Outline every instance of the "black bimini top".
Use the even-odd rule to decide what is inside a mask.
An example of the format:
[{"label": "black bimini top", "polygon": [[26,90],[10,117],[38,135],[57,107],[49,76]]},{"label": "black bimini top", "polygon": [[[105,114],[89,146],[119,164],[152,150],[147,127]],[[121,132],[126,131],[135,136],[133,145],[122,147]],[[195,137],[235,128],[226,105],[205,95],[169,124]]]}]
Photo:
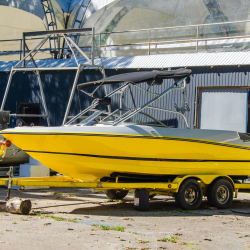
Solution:
[{"label": "black bimini top", "polygon": [[181,69],[171,70],[164,70],[160,71],[158,70],[148,71],[144,71],[128,73],[116,75],[102,79],[97,81],[84,83],[78,85],[77,88],[80,90],[95,86],[98,86],[102,84],[111,84],[123,82],[128,82],[134,84],[156,80],[158,81],[164,79],[169,79],[173,78],[176,81],[189,76],[192,72],[192,70],[183,68],[179,68]]}]

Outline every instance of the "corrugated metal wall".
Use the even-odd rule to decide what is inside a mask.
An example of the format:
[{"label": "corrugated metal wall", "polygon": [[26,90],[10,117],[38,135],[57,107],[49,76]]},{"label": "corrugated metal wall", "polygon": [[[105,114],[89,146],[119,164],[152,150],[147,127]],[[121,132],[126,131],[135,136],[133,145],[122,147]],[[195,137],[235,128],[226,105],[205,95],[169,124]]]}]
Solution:
[{"label": "corrugated metal wall", "polygon": [[[235,67],[221,67],[209,68],[207,67],[193,68],[193,73],[191,77],[191,81],[187,88],[187,102],[191,110],[186,116],[191,128],[194,122],[196,94],[197,87],[212,86],[250,86],[250,66],[243,66],[239,68]],[[41,73],[41,77],[52,126],[61,125],[62,123],[71,90],[75,75],[75,71],[45,71]],[[19,72],[14,75],[5,107],[5,110],[11,110],[12,113],[16,113],[17,102],[39,102],[42,113],[43,111],[39,87],[36,75],[31,72],[23,73]],[[149,115],[154,113],[155,117],[170,126],[182,128],[185,127],[184,121],[175,114],[167,113],[159,111],[148,110]],[[181,91],[173,91],[155,103],[154,106],[171,109],[174,109],[174,102],[181,107],[182,95]],[[81,83],[101,78],[100,72],[95,70],[85,70],[80,75],[78,83]],[[135,90],[134,95],[137,107],[151,98],[146,93],[133,86],[131,87]],[[0,100],[2,101],[9,74],[2,72],[0,74]],[[69,115],[76,115],[79,111],[79,104],[78,93],[76,90]],[[91,98],[80,92],[81,108],[82,110],[92,102]],[[153,86],[151,89],[152,92],[159,93],[163,90],[165,86],[173,83],[173,80],[167,80],[160,86]],[[123,106],[129,108],[133,108],[130,95],[127,94],[123,99]],[[130,72],[133,70],[112,70],[106,70],[106,76]],[[115,95],[112,101],[112,109],[118,107],[120,102],[120,95]],[[105,94],[103,89],[97,92],[98,97]],[[46,125],[46,121],[42,117],[40,120],[41,125]],[[110,90],[115,88],[115,86],[109,86],[108,89]],[[145,82],[145,87],[148,85]]]}]

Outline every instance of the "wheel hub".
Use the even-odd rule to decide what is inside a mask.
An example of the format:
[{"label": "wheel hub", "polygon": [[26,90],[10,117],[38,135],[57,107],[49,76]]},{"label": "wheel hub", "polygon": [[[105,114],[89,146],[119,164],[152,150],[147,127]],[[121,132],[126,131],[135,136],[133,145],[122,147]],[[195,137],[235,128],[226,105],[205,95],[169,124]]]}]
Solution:
[{"label": "wheel hub", "polygon": [[185,201],[189,204],[193,204],[197,198],[197,189],[196,191],[195,187],[191,186],[193,187],[188,187],[185,191]]},{"label": "wheel hub", "polygon": [[227,202],[229,198],[229,192],[228,188],[224,185],[221,185],[217,190],[217,198],[220,203],[223,204]]}]

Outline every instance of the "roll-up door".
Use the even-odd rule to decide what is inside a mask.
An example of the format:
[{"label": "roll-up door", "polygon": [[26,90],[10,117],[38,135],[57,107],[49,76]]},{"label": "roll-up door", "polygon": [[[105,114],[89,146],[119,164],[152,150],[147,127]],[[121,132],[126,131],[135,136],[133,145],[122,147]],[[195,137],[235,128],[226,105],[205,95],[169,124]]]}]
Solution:
[{"label": "roll-up door", "polygon": [[247,132],[248,101],[248,89],[244,88],[201,88],[199,96],[200,105],[199,114],[199,128],[204,129],[229,130],[241,132]]}]

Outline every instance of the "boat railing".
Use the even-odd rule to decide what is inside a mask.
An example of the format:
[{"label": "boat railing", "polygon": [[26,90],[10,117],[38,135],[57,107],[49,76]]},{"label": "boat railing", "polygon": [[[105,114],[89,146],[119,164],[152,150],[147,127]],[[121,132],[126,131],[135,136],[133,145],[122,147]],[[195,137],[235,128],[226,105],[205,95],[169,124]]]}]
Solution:
[{"label": "boat railing", "polygon": [[[94,120],[102,114],[103,114],[103,111],[101,110],[99,111],[94,111],[94,113],[79,123],[79,124],[86,125],[90,123],[90,122]],[[93,111],[92,109],[91,111]]]},{"label": "boat railing", "polygon": [[[106,124],[113,125],[115,121],[116,122],[120,120],[120,119],[128,115],[135,110],[133,109],[120,108],[118,109],[117,109],[113,112],[99,121],[100,124]],[[145,112],[141,112],[143,111],[137,113],[141,115],[140,117],[136,117],[135,119],[130,121],[126,121],[126,122],[131,123],[147,125],[161,126],[166,127],[168,126],[166,125],[154,117]],[[150,118],[151,122],[148,121]]]},{"label": "boat railing", "polygon": [[[187,83],[186,78],[183,78],[168,88],[160,94],[155,97],[151,100],[149,101],[145,104],[131,112],[124,117],[118,120],[113,123],[113,126],[116,126],[121,123],[127,120],[131,117],[135,115],[141,111],[146,108],[153,108],[150,105],[167,94],[169,92],[173,90],[186,90],[186,85]],[[167,110],[163,110],[167,112],[177,113],[183,117],[184,115],[182,111],[177,111]],[[187,128],[189,128],[186,118],[184,120],[186,124]],[[182,84],[183,84],[183,88],[178,86]],[[155,106],[154,108],[156,108]]]},{"label": "boat railing", "polygon": [[[186,86],[188,82],[186,77],[176,82],[175,82],[175,83],[164,91],[162,93],[158,94],[152,99],[145,104],[138,108],[137,109],[134,102],[134,109],[124,109],[120,108],[111,113],[106,111],[95,109],[98,105],[104,104],[102,105],[107,105],[107,103],[103,102],[105,100],[116,94],[121,94],[122,96],[124,91],[121,92],[120,90],[131,86],[129,85],[133,84],[128,82],[114,90],[103,98],[98,98],[94,99],[91,105],[87,108],[82,111],[77,115],[73,118],[68,121],[65,125],[70,125],[81,117],[85,114],[90,111],[95,112],[77,124],[82,125],[88,125],[91,121],[95,121],[99,123],[106,123],[115,126],[124,122],[128,120],[132,117],[139,113],[142,113],[146,115],[162,126],[166,126],[165,124],[159,121],[155,118],[141,111],[147,108],[152,109],[178,114],[178,115],[182,116],[188,129],[189,127],[185,115],[184,115],[186,111],[190,111],[186,103],[182,108],[176,107],[176,110],[172,110],[164,109],[150,105],[152,104],[164,96],[169,92],[173,90],[183,90],[184,96],[186,92]],[[101,119],[100,116],[104,114],[108,116]],[[141,89],[147,92],[148,91],[152,85],[152,83],[148,89]],[[132,96],[131,88],[129,92],[131,96],[133,100],[133,94]],[[96,120],[99,116],[99,121]],[[153,82],[154,84],[154,79]],[[182,85],[184,86],[179,86]]]},{"label": "boat railing", "polygon": [[189,126],[187,120],[185,116],[182,112],[170,110],[157,107],[149,106],[147,108],[158,110],[166,112],[178,114],[179,115],[183,117],[181,118],[183,118],[187,128],[189,128]]},{"label": "boat railing", "polygon": [[114,124],[115,123],[119,121],[128,115],[132,112],[133,112],[133,109],[131,109],[129,110],[123,114],[121,114],[121,116],[114,120]]}]

